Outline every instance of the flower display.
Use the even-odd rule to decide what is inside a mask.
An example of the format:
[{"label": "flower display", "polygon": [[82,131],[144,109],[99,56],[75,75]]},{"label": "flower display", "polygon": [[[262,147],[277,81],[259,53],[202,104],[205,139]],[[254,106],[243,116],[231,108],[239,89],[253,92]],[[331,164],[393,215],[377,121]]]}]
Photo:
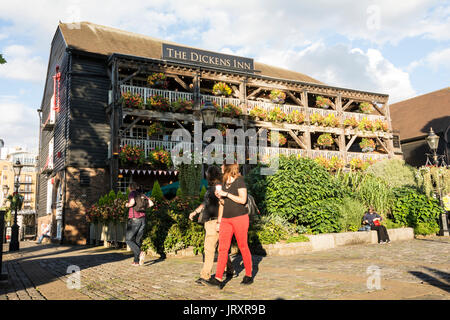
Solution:
[{"label": "flower display", "polygon": [[370,152],[375,150],[376,145],[374,140],[373,139],[363,138],[361,142],[359,144],[363,152]]},{"label": "flower display", "polygon": [[277,89],[273,89],[270,94],[270,98],[273,103],[282,104],[284,103],[286,96],[286,94],[282,91]]},{"label": "flower display", "polygon": [[168,83],[166,75],[163,73],[153,73],[152,75],[148,76],[147,81],[148,84],[152,87],[167,89],[168,85]]},{"label": "flower display", "polygon": [[362,131],[375,131],[375,127],[372,121],[368,120],[367,117],[365,117],[359,122],[358,127],[358,129]]},{"label": "flower display", "polygon": [[164,131],[164,127],[160,122],[156,122],[152,124],[147,128],[147,132],[148,136],[158,135],[163,133]]},{"label": "flower display", "polygon": [[242,109],[238,106],[236,106],[232,104],[228,103],[223,108],[223,113],[231,116],[232,117],[237,117],[242,114]]},{"label": "flower display", "polygon": [[172,102],[171,107],[172,112],[181,113],[187,113],[192,112],[193,108],[194,102],[193,100],[187,100],[179,98],[177,101]]},{"label": "flower display", "polygon": [[354,117],[350,117],[352,118],[348,118],[344,120],[344,126],[352,128],[357,128],[359,124],[358,120]]},{"label": "flower display", "polygon": [[220,124],[218,124],[217,127],[217,129],[221,131],[222,135],[222,136],[226,136],[226,129],[227,129],[224,125]]},{"label": "flower display", "polygon": [[[287,143],[287,139],[282,133],[278,132],[278,145],[281,146],[285,145]],[[275,134],[272,130],[268,136],[268,141],[271,142],[271,138],[274,139],[275,135]]]},{"label": "flower display", "polygon": [[337,127],[340,125],[340,121],[339,120],[333,113],[330,113],[324,118],[322,122],[324,126],[331,127]]},{"label": "flower display", "polygon": [[352,170],[360,170],[364,171],[365,170],[371,165],[375,163],[376,161],[371,158],[369,158],[365,160],[358,158],[352,158],[349,163]]},{"label": "flower display", "polygon": [[341,158],[337,156],[333,156],[330,161],[330,167],[332,171],[336,171],[343,168],[344,166],[344,162]]},{"label": "flower display", "polygon": [[160,95],[153,95],[148,99],[146,104],[148,109],[163,112],[169,111],[170,107],[170,104],[169,99],[164,97]]},{"label": "flower display", "polygon": [[137,146],[124,145],[121,149],[119,154],[119,158],[122,164],[125,164],[130,163],[135,164],[139,166],[143,165],[143,164],[145,160],[145,154],[143,149]]},{"label": "flower display", "polygon": [[286,119],[288,123],[299,124],[303,123],[305,118],[304,114],[300,112],[297,110],[293,110],[292,112],[287,115]]},{"label": "flower display", "polygon": [[359,109],[362,113],[369,114],[372,112],[374,108],[372,104],[367,102],[363,102],[359,104]]},{"label": "flower display", "polygon": [[333,145],[334,141],[331,135],[332,134],[326,133],[322,133],[318,138],[317,143],[322,146],[329,146]]},{"label": "flower display", "polygon": [[232,91],[232,90],[226,83],[222,82],[218,82],[213,86],[213,90],[212,91],[214,95],[218,95],[218,96],[222,95],[227,96],[231,95]]},{"label": "flower display", "polygon": [[249,113],[250,116],[261,120],[265,120],[267,117],[267,111],[264,109],[258,106],[256,106],[252,108]]},{"label": "flower display", "polygon": [[325,117],[318,113],[314,113],[310,115],[310,122],[312,125],[316,125],[319,126],[323,125],[324,118]]},{"label": "flower display", "polygon": [[98,200],[98,202],[86,209],[86,219],[88,223],[106,223],[110,222],[117,223],[123,223],[127,222],[128,216],[128,209],[126,205],[128,197],[128,191],[125,195],[120,192],[116,194],[112,190],[110,193],[103,196]]},{"label": "flower display", "polygon": [[322,156],[320,156],[316,158],[313,160],[321,166],[328,170],[329,170],[331,166],[330,162],[331,161],[326,158]]},{"label": "flower display", "polygon": [[149,162],[154,166],[158,168],[162,168],[166,169],[171,167],[172,165],[172,161],[170,152],[161,148],[157,148],[153,150],[152,150],[149,155]]},{"label": "flower display", "polygon": [[375,130],[386,132],[390,131],[389,130],[389,128],[388,124],[380,119],[376,119],[374,123]]},{"label": "flower display", "polygon": [[331,100],[329,98],[325,98],[321,96],[317,96],[316,99],[316,105],[317,107],[326,109],[330,107],[332,104]]},{"label": "flower display", "polygon": [[133,94],[129,92],[125,92],[127,93],[123,93],[121,96],[120,102],[124,104],[126,108],[144,109],[143,101],[143,98],[138,94]]},{"label": "flower display", "polygon": [[286,118],[286,114],[278,107],[276,107],[269,111],[267,119],[270,121],[275,122],[280,122],[285,120]]}]

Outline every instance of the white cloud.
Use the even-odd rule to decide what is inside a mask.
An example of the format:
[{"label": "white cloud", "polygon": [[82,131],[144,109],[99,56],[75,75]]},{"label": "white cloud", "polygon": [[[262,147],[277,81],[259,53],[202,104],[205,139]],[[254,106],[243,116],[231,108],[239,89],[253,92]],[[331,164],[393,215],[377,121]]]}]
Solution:
[{"label": "white cloud", "polygon": [[0,65],[0,78],[15,79],[36,82],[41,82],[45,79],[46,73],[46,65],[41,57],[32,55],[31,49],[20,45],[12,45],[3,49],[3,55],[7,62],[6,64]]},{"label": "white cloud", "polygon": [[430,53],[425,57],[421,59],[411,62],[407,68],[408,72],[413,72],[416,68],[423,67],[427,67],[435,73],[443,69],[448,73],[450,70],[450,48],[440,50],[436,50]]},{"label": "white cloud", "polygon": [[31,108],[19,102],[13,97],[0,96],[0,113],[2,116],[0,119],[0,138],[4,140],[6,146],[25,146],[29,148],[36,148],[38,144],[39,126],[39,120],[37,112]]}]

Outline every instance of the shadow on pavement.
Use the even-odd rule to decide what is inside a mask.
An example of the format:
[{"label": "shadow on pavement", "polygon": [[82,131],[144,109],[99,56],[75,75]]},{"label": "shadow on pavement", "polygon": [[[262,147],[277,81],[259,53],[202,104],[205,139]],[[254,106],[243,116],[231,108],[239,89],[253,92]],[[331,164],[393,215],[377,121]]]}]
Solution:
[{"label": "shadow on pavement", "polygon": [[436,242],[450,245],[450,242],[448,241],[442,241],[431,239],[427,239],[415,238],[415,240],[424,241],[432,242]]},{"label": "shadow on pavement", "polygon": [[[423,267],[434,274],[435,276],[418,271],[409,271],[409,273],[420,279],[424,282],[441,289],[449,293],[450,293],[450,274],[442,271],[426,267]],[[436,278],[438,277],[444,279],[444,281],[441,281],[443,280]]]}]

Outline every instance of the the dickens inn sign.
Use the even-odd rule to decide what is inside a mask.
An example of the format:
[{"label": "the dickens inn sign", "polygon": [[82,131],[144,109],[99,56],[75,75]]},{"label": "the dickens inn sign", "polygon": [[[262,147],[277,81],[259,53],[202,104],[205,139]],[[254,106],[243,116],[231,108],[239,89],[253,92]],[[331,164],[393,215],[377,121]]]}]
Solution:
[{"label": "the dickens inn sign", "polygon": [[162,43],[162,58],[168,60],[183,61],[187,63],[203,66],[207,66],[225,69],[231,69],[236,71],[253,72],[254,70],[254,66],[253,59],[217,53],[201,50],[173,45],[166,44]]}]

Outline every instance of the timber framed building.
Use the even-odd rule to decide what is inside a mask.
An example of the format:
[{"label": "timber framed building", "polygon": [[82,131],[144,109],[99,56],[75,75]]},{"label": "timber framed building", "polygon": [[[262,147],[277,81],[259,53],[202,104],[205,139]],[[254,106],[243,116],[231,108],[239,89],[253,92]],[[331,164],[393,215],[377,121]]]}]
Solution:
[{"label": "timber framed building", "polygon": [[[52,42],[45,88],[41,107],[42,115],[39,158],[39,225],[44,221],[53,223],[55,240],[71,243],[86,244],[88,229],[84,210],[109,190],[124,190],[131,179],[141,182],[147,190],[157,178],[163,185],[177,180],[176,171],[170,168],[138,167],[123,164],[119,159],[122,146],[140,146],[147,156],[156,148],[170,150],[175,145],[170,139],[171,131],[182,127],[192,132],[201,102],[210,98],[220,110],[230,104],[241,107],[242,115],[234,117],[219,112],[215,122],[229,128],[277,129],[286,137],[286,143],[278,149],[268,146],[258,151],[268,157],[277,153],[289,155],[294,154],[310,158],[338,159],[347,165],[355,158],[377,160],[394,157],[395,151],[389,112],[388,95],[329,86],[303,74],[254,62],[250,59],[209,52],[86,22],[75,24],[59,24]],[[288,123],[284,121],[273,122],[252,117],[251,111],[255,106],[268,112],[275,110],[288,115],[295,111],[303,115],[302,121]],[[192,112],[147,108],[146,104],[154,96],[164,103],[192,101]],[[358,130],[357,126],[345,126],[347,118],[359,122],[384,123],[384,130]],[[218,82],[224,82],[233,90],[230,97],[212,96],[212,88]],[[156,88],[148,84],[148,76],[162,72],[166,76],[164,88]],[[272,104],[269,95],[275,89],[285,92],[285,101],[281,104]],[[123,101],[125,94],[141,97],[142,103],[135,109]],[[362,152],[359,143],[364,138],[373,140],[375,147],[372,152]],[[326,148],[318,144],[318,137],[327,132],[332,138],[332,145]],[[369,115],[358,112],[362,102],[369,102],[374,107]],[[329,99],[329,109],[316,107],[317,96]],[[334,127],[315,120],[334,117]],[[156,123],[162,125],[159,132],[149,132],[149,126]]]}]

